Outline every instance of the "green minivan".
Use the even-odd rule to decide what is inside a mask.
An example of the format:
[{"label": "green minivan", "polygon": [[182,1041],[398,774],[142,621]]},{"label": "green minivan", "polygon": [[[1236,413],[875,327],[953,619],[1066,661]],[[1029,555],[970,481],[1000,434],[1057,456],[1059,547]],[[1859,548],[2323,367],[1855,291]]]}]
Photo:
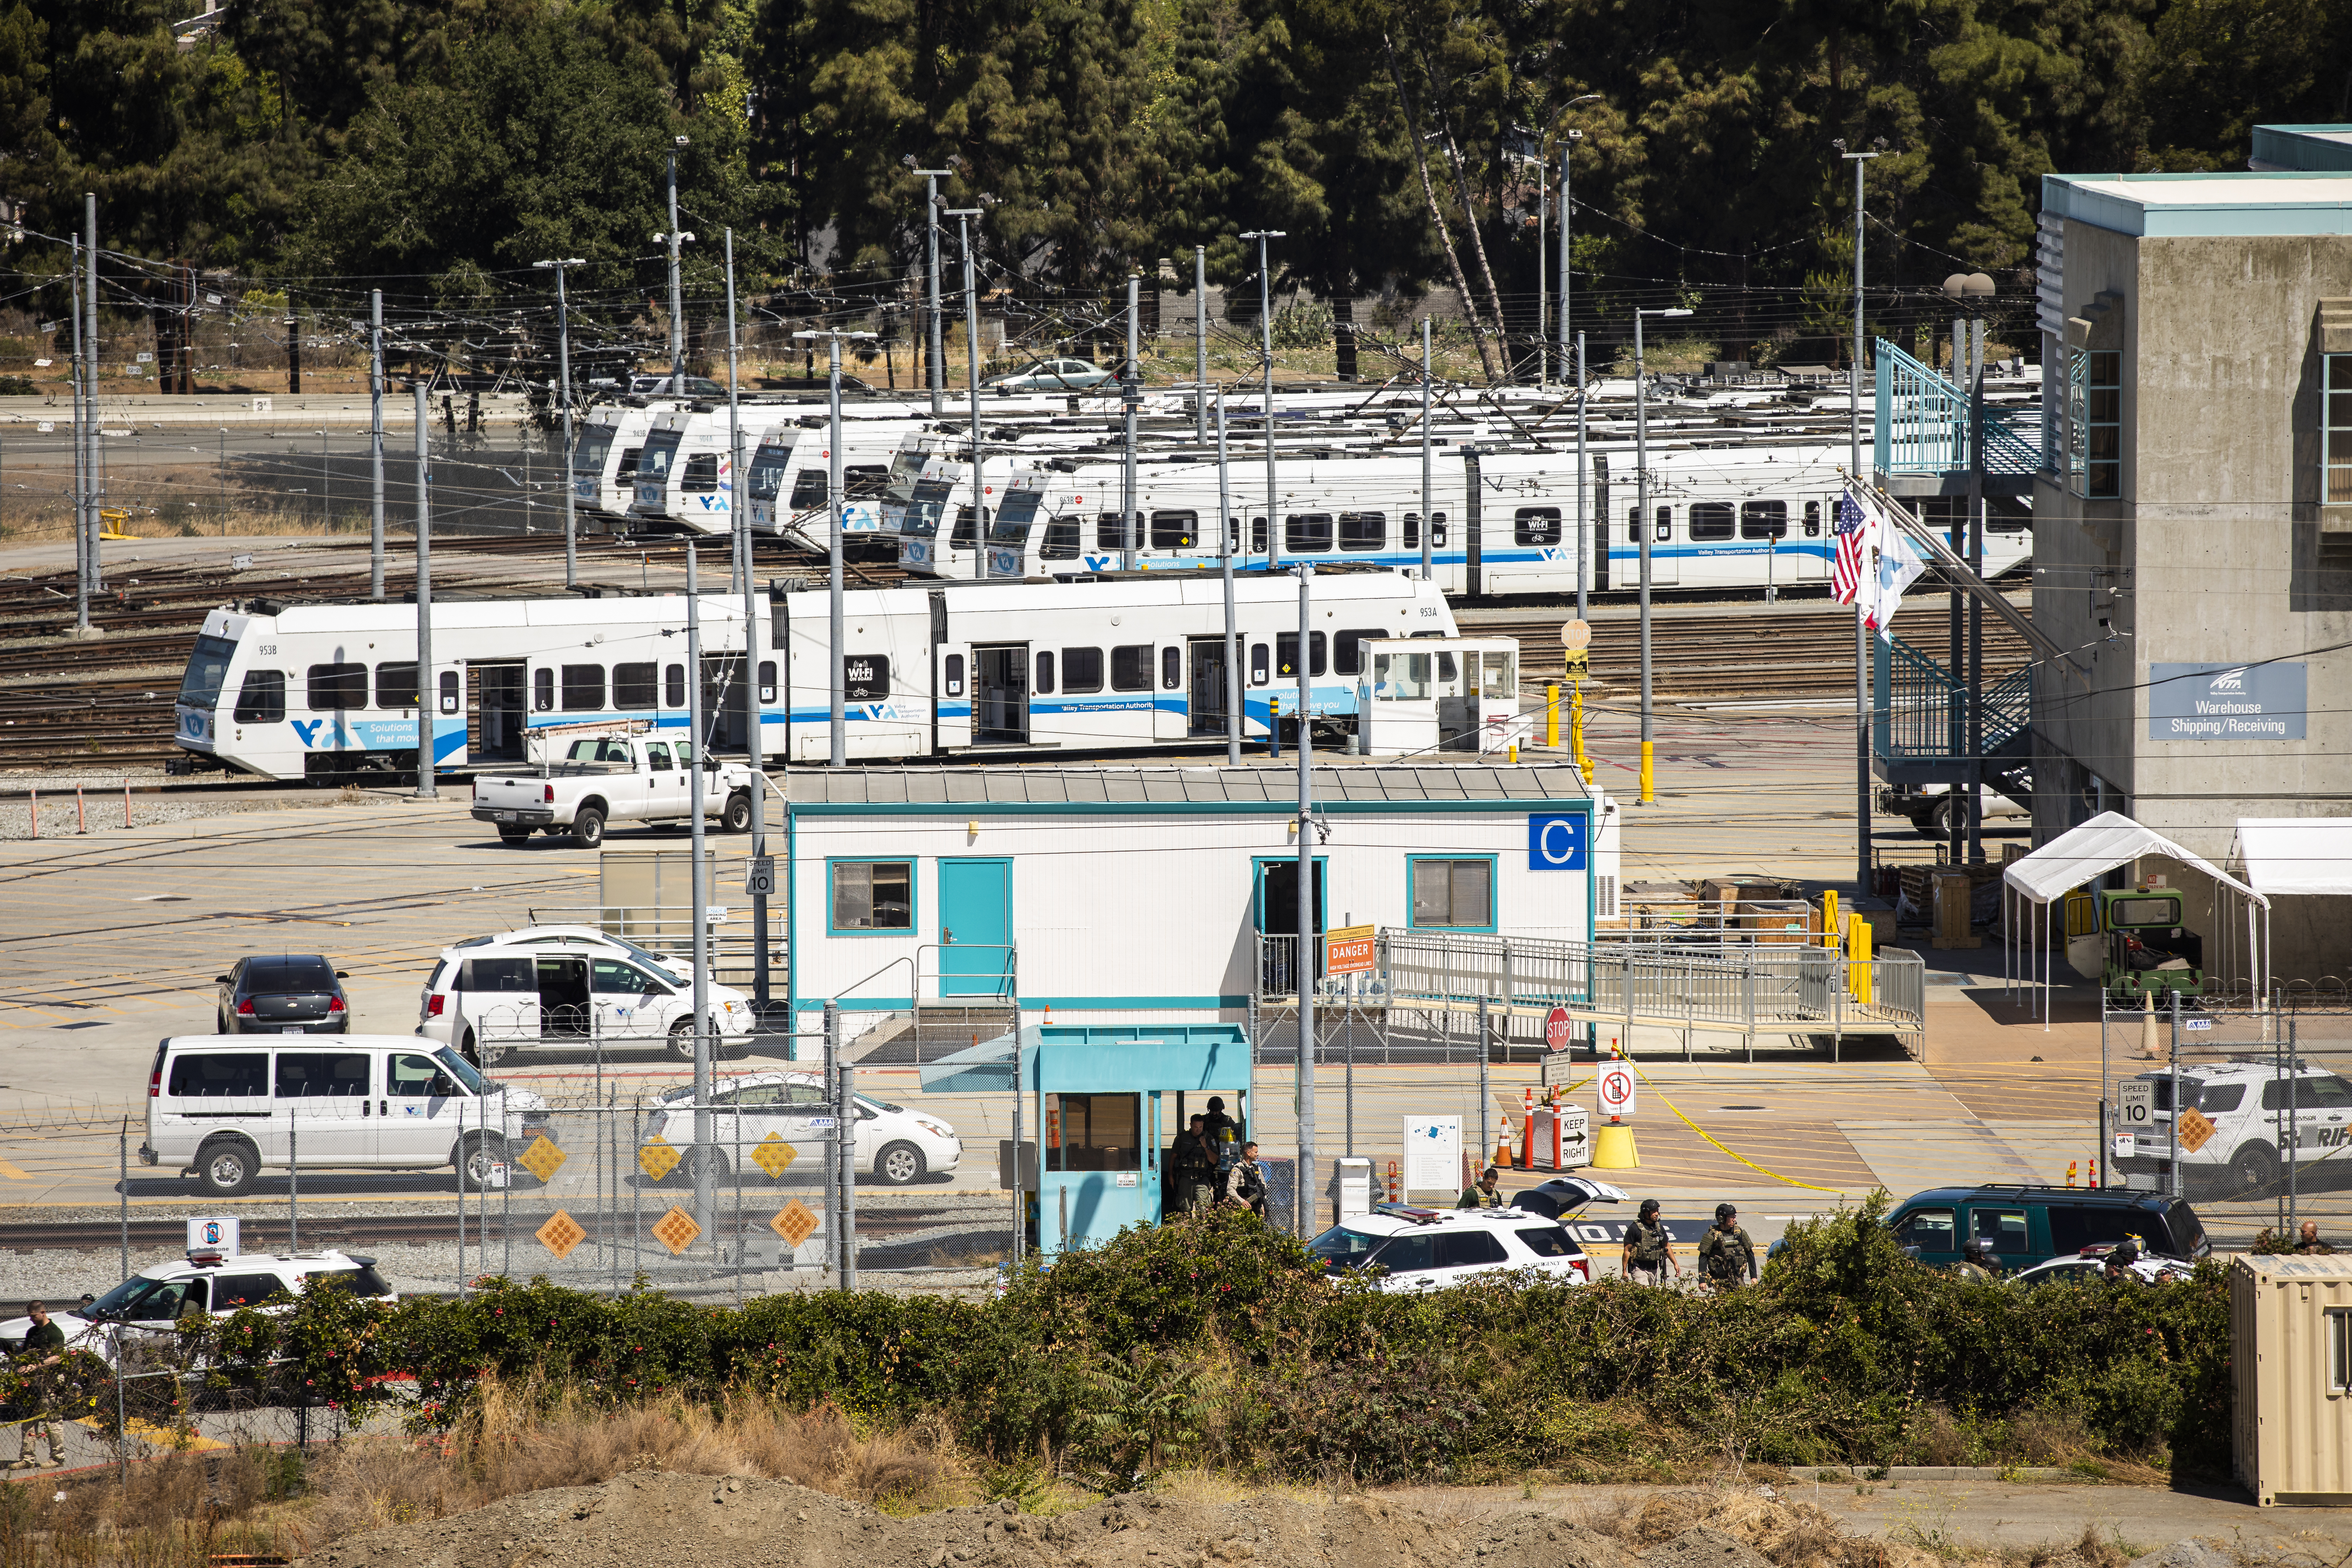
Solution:
[{"label": "green minivan", "polygon": [[1887,1218],[1899,1241],[1924,1265],[1937,1267],[1957,1263],[1968,1240],[1988,1239],[2005,1270],[2023,1269],[2054,1258],[2078,1255],[2084,1247],[2113,1244],[2132,1236],[2150,1253],[2191,1260],[2209,1256],[2212,1247],[2189,1203],[2144,1191],[2008,1184],[1930,1189],[1906,1199]]}]

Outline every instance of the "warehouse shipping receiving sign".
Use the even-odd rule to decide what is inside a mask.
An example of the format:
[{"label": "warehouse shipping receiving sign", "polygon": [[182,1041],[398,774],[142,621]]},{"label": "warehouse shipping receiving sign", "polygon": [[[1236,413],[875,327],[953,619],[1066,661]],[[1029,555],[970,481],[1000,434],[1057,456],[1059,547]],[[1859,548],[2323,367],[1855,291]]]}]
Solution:
[{"label": "warehouse shipping receiving sign", "polygon": [[2271,662],[2250,665],[2159,663],[2151,665],[2148,690],[2148,739],[2156,740],[2249,741],[2299,740],[2305,738],[2307,666],[2304,663]]}]

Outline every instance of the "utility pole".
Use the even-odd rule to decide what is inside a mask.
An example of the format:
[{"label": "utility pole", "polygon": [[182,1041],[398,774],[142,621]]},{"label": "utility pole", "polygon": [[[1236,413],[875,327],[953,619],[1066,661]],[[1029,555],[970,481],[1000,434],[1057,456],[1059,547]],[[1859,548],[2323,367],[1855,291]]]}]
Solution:
[{"label": "utility pole", "polygon": [[[943,335],[940,312],[940,229],[939,179],[952,175],[952,169],[914,169],[927,181],[928,305],[928,383],[931,413],[935,417],[943,412]],[[911,166],[911,155],[905,160]]]},{"label": "utility pole", "polygon": [[1314,1178],[1316,1161],[1315,1072],[1316,1038],[1314,986],[1319,966],[1315,918],[1314,853],[1316,837],[1312,814],[1311,590],[1314,570],[1311,563],[1301,563],[1297,569],[1299,584],[1299,627],[1297,655],[1297,979],[1299,1019],[1297,1106],[1297,1144],[1294,1183],[1295,1236],[1307,1237],[1315,1212]]},{"label": "utility pole", "polygon": [[[83,253],[86,269],[83,302],[86,316],[85,372],[89,387],[86,408],[89,423],[89,460],[90,469],[86,523],[88,541],[88,593],[94,594],[103,591],[100,512],[105,489],[102,477],[102,426],[98,401],[100,343],[98,329],[98,237],[96,194],[86,193],[86,237]],[[79,623],[84,629],[89,625],[85,613]]]},{"label": "utility pole", "polygon": [[1196,342],[1196,440],[1205,447],[1207,440],[1208,395],[1208,368],[1205,256],[1205,247],[1195,246]]},{"label": "utility pole", "polygon": [[[1857,893],[1865,896],[1871,891],[1872,855],[1870,654],[1865,610],[1871,595],[1857,594],[1854,605]],[[1858,489],[1865,483],[1862,463],[1860,405],[1864,326],[1864,245],[1865,234],[1864,173],[1867,161],[1884,154],[1883,150],[1858,153],[1847,151],[1843,138],[1832,143],[1853,166],[1854,177],[1854,225],[1853,354],[1849,377],[1850,483]],[[1865,559],[1861,567],[1865,575],[1874,569]]]},{"label": "utility pole", "polygon": [[[740,590],[744,629],[742,697],[748,764],[752,773],[751,858],[755,864],[765,858],[766,782],[758,653],[760,618],[756,593],[753,545],[737,397],[739,344],[730,227],[727,232],[730,441],[734,459],[730,500],[731,516],[740,565]],[[762,1019],[771,997],[769,965],[769,900],[766,892],[752,892],[754,1017]],[[777,650],[778,690],[789,709],[788,648]]]},{"label": "utility pole", "polygon": [[655,237],[667,241],[668,283],[670,301],[670,343],[673,364],[672,392],[682,397],[686,391],[682,295],[680,279],[680,244],[691,236],[681,235],[678,229],[677,194],[677,153],[689,144],[689,139],[682,134],[675,137],[667,163],[667,233]]},{"label": "utility pole", "polygon": [[[729,500],[733,557],[730,578],[749,606],[753,569],[743,485],[744,468],[740,409],[739,342],[731,227],[723,229],[729,384],[730,442]],[[746,716],[753,712],[749,693],[752,676],[751,658],[752,648],[747,620],[744,676]],[[756,762],[756,743],[752,743],[753,757]]]},{"label": "utility pole", "polygon": [[[944,215],[958,217],[963,271],[963,289],[967,333],[967,374],[970,422],[969,439],[971,466],[972,532],[976,580],[985,580],[989,576],[987,522],[985,514],[978,367],[979,342],[974,261],[970,236],[970,220],[982,215],[982,209],[949,209]],[[952,549],[952,530],[946,543]]]},{"label": "utility pole", "polygon": [[1132,572],[1138,566],[1138,550],[1143,542],[1139,536],[1137,508],[1139,485],[1137,458],[1138,416],[1139,401],[1139,279],[1132,274],[1128,280],[1127,353],[1121,376],[1121,398],[1123,419],[1122,507],[1122,569]]},{"label": "utility pole", "polygon": [[371,599],[381,603],[385,595],[385,552],[386,538],[383,456],[384,439],[383,410],[383,307],[381,289],[371,291],[371,351],[370,372],[371,418]]},{"label": "utility pole", "polygon": [[[1605,549],[1605,542],[1591,528],[1588,511],[1587,478],[1587,384],[1584,333],[1579,332],[1575,336],[1574,366],[1577,392],[1577,519],[1578,539],[1577,619],[1588,620],[1589,548]],[[1563,293],[1563,321],[1566,306]],[[1605,517],[1601,521],[1605,531]]]},{"label": "utility pole", "polygon": [[1261,297],[1261,322],[1264,405],[1262,421],[1265,444],[1265,479],[1266,565],[1271,569],[1276,546],[1276,474],[1274,432],[1274,388],[1271,336],[1270,282],[1268,247],[1270,240],[1287,237],[1285,231],[1249,231],[1240,236],[1243,240],[1256,239],[1260,251]]},{"label": "utility pole", "polygon": [[875,334],[828,330],[795,331],[797,340],[826,339],[829,349],[828,506],[829,515],[829,764],[836,769],[846,765],[845,686],[845,609],[844,595],[842,416],[840,393],[841,344],[844,340],[871,340]]},{"label": "utility pole", "polygon": [[1424,315],[1422,324],[1422,384],[1421,443],[1422,472],[1420,529],[1421,573],[1423,581],[1429,581],[1433,575],[1433,453],[1432,429],[1433,381],[1432,321]]},{"label": "utility pole", "polygon": [[1227,765],[1240,767],[1243,728],[1242,699],[1243,691],[1234,572],[1234,559],[1239,523],[1231,514],[1228,476],[1227,428],[1223,390],[1221,386],[1216,393],[1216,445],[1218,475],[1220,555],[1224,614]]},{"label": "utility pole", "polygon": [[75,482],[72,501],[72,531],[77,552],[76,634],[87,636],[89,629],[89,586],[88,516],[94,507],[89,496],[95,483],[94,441],[87,426],[94,422],[86,369],[81,289],[81,244],[78,237],[72,240],[72,259],[68,276],[73,350],[71,381],[74,397],[73,443]]},{"label": "utility pole", "polygon": [[428,408],[426,385],[420,380],[414,387],[416,508],[415,536],[415,600],[417,618],[417,664],[416,672],[418,778],[414,796],[418,800],[437,799],[434,738],[436,694],[433,689],[431,643],[430,524]]},{"label": "utility pole", "polygon": [[713,1150],[709,1102],[709,891],[705,854],[705,773],[709,728],[703,710],[697,547],[691,535],[686,544],[687,588],[686,599],[687,672],[691,752],[687,781],[689,788],[691,938],[693,1028],[693,1161],[694,1217],[704,1237],[711,1237],[715,1226]]},{"label": "utility pole", "polygon": [[1642,321],[1644,316],[1687,317],[1694,313],[1685,307],[1634,310],[1635,375],[1637,390],[1637,439],[1636,510],[1639,560],[1641,680],[1640,706],[1641,737],[1638,805],[1654,805],[1653,724],[1652,595],[1652,523],[1648,489],[1650,478],[1646,458],[1646,391]]},{"label": "utility pole", "polygon": [[[574,442],[572,394],[568,365],[568,300],[565,274],[568,268],[584,264],[583,258],[572,258],[536,261],[534,268],[554,271],[558,294],[560,408],[562,413],[563,460],[561,469],[562,477],[565,565],[567,588],[577,587],[576,522],[573,479],[571,466]],[[731,371],[732,308],[730,266],[730,376]]]}]

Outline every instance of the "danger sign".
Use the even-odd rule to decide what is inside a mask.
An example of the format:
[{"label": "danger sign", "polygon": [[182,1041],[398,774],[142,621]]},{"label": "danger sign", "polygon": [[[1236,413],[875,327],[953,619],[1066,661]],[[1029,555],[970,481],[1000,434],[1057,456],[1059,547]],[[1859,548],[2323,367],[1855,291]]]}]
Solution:
[{"label": "danger sign", "polygon": [[1326,973],[1334,976],[1373,972],[1375,965],[1375,926],[1365,925],[1331,929],[1326,936],[1327,952]]},{"label": "danger sign", "polygon": [[1615,1117],[1633,1115],[1636,1102],[1636,1078],[1630,1066],[1613,1065],[1603,1067],[1596,1079],[1601,1109],[1606,1114]]},{"label": "danger sign", "polygon": [[1567,1051],[1572,1043],[1573,1034],[1571,1018],[1566,1007],[1555,1007],[1548,1014],[1545,1028],[1545,1037],[1548,1049],[1555,1053]]}]

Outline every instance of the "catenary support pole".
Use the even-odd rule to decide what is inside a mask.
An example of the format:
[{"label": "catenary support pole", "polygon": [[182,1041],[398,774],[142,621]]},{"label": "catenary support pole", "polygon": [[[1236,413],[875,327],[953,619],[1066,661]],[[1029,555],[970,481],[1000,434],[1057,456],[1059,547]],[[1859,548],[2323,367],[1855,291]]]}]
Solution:
[{"label": "catenary support pole", "polygon": [[710,728],[704,710],[697,545],[690,536],[686,543],[687,683],[691,757],[688,769],[689,828],[693,1034],[693,1216],[704,1238],[711,1238],[715,1219],[709,1068],[711,1049],[709,981],[709,889],[706,859],[707,758]]},{"label": "catenary support pole", "polygon": [[1297,655],[1297,837],[1298,841],[1296,977],[1299,1020],[1297,1108],[1297,1145],[1294,1179],[1294,1235],[1311,1236],[1315,1213],[1314,1184],[1316,1162],[1315,1077],[1316,1035],[1314,990],[1319,966],[1314,867],[1315,830],[1312,791],[1312,647],[1311,595],[1314,570],[1310,563],[1297,567],[1299,585],[1299,631]]},{"label": "catenary support pole", "polygon": [[76,556],[76,631],[86,634],[89,626],[89,583],[87,518],[91,508],[89,496],[94,484],[93,440],[89,426],[95,421],[85,377],[85,354],[81,289],[80,241],[77,236],[72,242],[72,259],[68,275],[72,334],[72,358],[74,489],[72,498],[72,529]]},{"label": "catenary support pole", "polygon": [[982,209],[957,210],[962,255],[963,291],[967,340],[967,389],[970,423],[969,437],[971,474],[972,533],[976,580],[985,580],[989,575],[989,542],[983,472],[979,360],[980,352],[975,261],[970,230],[971,219],[980,216]]},{"label": "catenary support pole", "polygon": [[1217,521],[1223,606],[1227,765],[1240,767],[1243,730],[1243,685],[1234,570],[1234,562],[1240,523],[1232,514],[1229,489],[1227,426],[1223,388],[1216,392],[1216,442],[1219,502]]},{"label": "catenary support pole", "polygon": [[[753,572],[742,479],[744,470],[740,396],[739,340],[731,226],[723,230],[729,385],[729,500],[733,559],[730,563],[730,586],[741,595],[748,607]],[[747,619],[743,686],[747,743],[756,754],[756,743],[751,737],[750,689],[752,683],[752,646]]]},{"label": "catenary support pole", "polygon": [[371,430],[371,600],[381,603],[385,595],[385,554],[386,545],[384,464],[385,431],[383,415],[383,297],[380,289],[371,290],[370,370]]},{"label": "catenary support pole", "polygon": [[[579,258],[565,258],[553,264],[557,282],[559,330],[559,395],[562,417],[562,459],[559,468],[562,491],[566,588],[577,586],[577,530],[575,486],[572,470],[575,442],[572,389],[568,365],[568,293],[565,276],[569,266],[580,264]],[[730,265],[730,401],[732,396],[732,280]]]},{"label": "catenary support pole", "polygon": [[1634,531],[1638,542],[1640,676],[1640,742],[1637,804],[1654,805],[1652,687],[1653,679],[1652,644],[1653,532],[1649,498],[1650,473],[1646,457],[1646,384],[1643,355],[1643,310],[1634,310],[1634,368],[1636,385],[1636,498]]},{"label": "catenary support pole", "polygon": [[[89,457],[90,473],[86,524],[88,542],[88,589],[91,595],[104,591],[100,514],[105,490],[102,452],[102,428],[98,402],[100,344],[98,327],[98,242],[97,201],[95,193],[86,193],[85,284],[83,304],[86,314],[86,333],[84,368],[89,388],[87,405],[90,427]],[[88,626],[86,614],[79,624]]]},{"label": "catenary support pole", "polygon": [[672,363],[672,392],[682,397],[686,392],[686,376],[682,294],[680,278],[680,252],[681,237],[678,228],[677,187],[677,151],[688,143],[687,137],[677,136],[667,160],[667,252],[670,312],[669,335]]},{"label": "catenary support pole", "polygon": [[839,1191],[841,1194],[842,1288],[854,1291],[858,1288],[858,1244],[856,1224],[856,1127],[858,1120],[858,1109],[854,1090],[854,1067],[845,1050],[835,1049],[835,1061],[838,1089],[836,1111],[836,1148],[840,1162]]},{"label": "catenary support pole", "polygon": [[416,471],[415,595],[417,618],[417,666],[415,677],[417,709],[417,776],[415,798],[428,800],[437,798],[434,737],[436,700],[431,647],[430,518],[430,479],[427,391],[421,379],[414,385],[415,438]]},{"label": "catenary support pole", "polygon": [[1422,321],[1422,405],[1420,420],[1422,470],[1420,522],[1421,574],[1423,581],[1431,580],[1433,574],[1434,519],[1433,511],[1433,441],[1431,426],[1433,391],[1433,337],[1431,318],[1424,316]]},{"label": "catenary support pole", "polygon": [[[1585,335],[1580,331],[1575,338],[1573,363],[1577,391],[1577,474],[1576,491],[1578,552],[1577,577],[1577,619],[1587,620],[1591,553],[1607,547],[1601,532],[1605,531],[1606,519],[1601,520],[1601,529],[1593,529],[1589,516],[1587,441],[1588,387],[1585,364]],[[1566,295],[1564,289],[1562,309],[1565,321]],[[1565,274],[1565,251],[1563,247],[1563,278]]]},{"label": "catenary support pole", "polygon": [[822,1016],[822,1095],[834,1121],[830,1138],[824,1143],[824,1233],[826,1238],[825,1258],[838,1282],[843,1264],[839,1143],[843,1129],[838,1112],[836,1064],[839,1054],[839,1008],[836,1001],[824,1002]]},{"label": "catenary support pole", "polygon": [[1139,489],[1137,458],[1139,376],[1139,278],[1130,274],[1128,282],[1126,354],[1120,379],[1122,416],[1121,522],[1122,570],[1136,570],[1140,541],[1136,510]]},{"label": "catenary support pole", "polygon": [[1203,447],[1207,444],[1208,396],[1208,316],[1206,300],[1205,247],[1195,246],[1196,357],[1195,403],[1196,406],[1196,441]]}]

